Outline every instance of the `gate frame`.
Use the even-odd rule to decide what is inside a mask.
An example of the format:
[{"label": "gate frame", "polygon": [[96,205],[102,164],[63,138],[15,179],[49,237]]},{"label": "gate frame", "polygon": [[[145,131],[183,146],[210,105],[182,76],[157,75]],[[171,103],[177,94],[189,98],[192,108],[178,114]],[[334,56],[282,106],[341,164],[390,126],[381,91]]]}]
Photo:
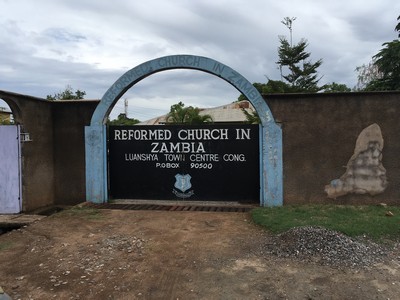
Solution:
[{"label": "gate frame", "polygon": [[158,72],[175,69],[189,69],[202,71],[216,76],[226,81],[233,86],[249,100],[257,112],[261,120],[260,129],[260,206],[283,206],[283,192],[282,131],[280,127],[275,121],[267,104],[255,87],[243,76],[231,68],[215,60],[206,57],[189,55],[172,55],[158,58],[142,63],[123,74],[105,93],[93,114],[90,125],[85,127],[86,187],[86,200],[95,203],[103,203],[108,201],[107,147],[106,128],[106,121],[113,107],[122,96],[128,90],[135,84],[147,77]]}]

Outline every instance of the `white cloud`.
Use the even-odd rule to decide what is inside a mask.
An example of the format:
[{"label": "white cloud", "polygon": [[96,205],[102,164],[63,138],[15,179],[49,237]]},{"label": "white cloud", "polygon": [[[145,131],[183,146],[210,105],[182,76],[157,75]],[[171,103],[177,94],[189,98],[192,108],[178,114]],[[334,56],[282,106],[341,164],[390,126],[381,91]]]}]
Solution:
[{"label": "white cloud", "polygon": [[[381,44],[397,37],[394,29],[400,9],[400,3],[387,0],[328,1],[308,0],[301,1],[243,0],[218,1],[206,0],[193,1],[189,0],[164,1],[160,0],[134,1],[114,0],[52,1],[48,0],[0,0],[0,89],[42,97],[62,90],[68,85],[87,92],[87,99],[100,98],[116,79],[128,70],[146,61],[166,55],[187,54],[206,56],[221,62],[235,69],[252,82],[266,82],[266,76],[272,79],[280,79],[276,65],[280,34],[289,36],[289,31],[280,21],[285,17],[296,17],[293,26],[294,43],[305,37],[309,43],[308,50],[313,61],[324,59],[318,73],[323,76],[321,83],[333,82],[344,83],[351,87],[355,86],[357,75],[354,70],[358,66],[369,61],[381,48]],[[201,72],[181,70],[152,75],[133,87],[125,96],[129,98],[129,107],[133,114],[149,116],[166,109],[177,100],[186,101],[187,105],[207,106],[224,104],[236,99],[239,93],[223,80]],[[117,103],[113,115],[124,110],[124,104]]]}]

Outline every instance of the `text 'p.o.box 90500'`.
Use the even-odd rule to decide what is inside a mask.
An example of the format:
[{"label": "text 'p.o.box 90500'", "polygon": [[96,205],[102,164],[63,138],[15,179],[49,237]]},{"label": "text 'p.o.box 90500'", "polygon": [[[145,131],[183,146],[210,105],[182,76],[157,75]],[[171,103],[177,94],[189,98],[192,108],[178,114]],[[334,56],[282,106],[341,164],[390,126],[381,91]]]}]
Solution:
[{"label": "text 'p.o.box 90500'", "polygon": [[166,125],[164,126],[110,126],[108,131],[110,196],[115,199],[193,200],[212,201],[233,201],[258,203],[260,195],[259,125],[212,125],[194,126]]}]

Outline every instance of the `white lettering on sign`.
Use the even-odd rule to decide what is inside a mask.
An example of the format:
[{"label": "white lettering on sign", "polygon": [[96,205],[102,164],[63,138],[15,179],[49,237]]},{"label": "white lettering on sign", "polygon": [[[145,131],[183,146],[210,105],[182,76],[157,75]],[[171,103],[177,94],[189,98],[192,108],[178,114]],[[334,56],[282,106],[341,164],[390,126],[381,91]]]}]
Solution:
[{"label": "white lettering on sign", "polygon": [[250,136],[250,129],[236,129],[236,137],[237,141],[238,139],[242,140],[245,139],[249,140],[251,139]]},{"label": "white lettering on sign", "polygon": [[211,129],[213,130],[207,129],[183,129],[178,132],[178,136],[180,140],[227,140],[228,138],[228,129]]},{"label": "white lettering on sign", "polygon": [[191,169],[195,168],[196,169],[211,169],[213,168],[213,164],[211,163],[191,163],[190,166]]},{"label": "white lettering on sign", "polygon": [[158,155],[156,154],[147,154],[141,153],[143,154],[133,153],[125,153],[125,161],[158,161]]},{"label": "white lettering on sign", "polygon": [[219,155],[217,154],[191,154],[190,157],[190,161],[199,162],[206,162],[213,161],[218,162],[219,160]]},{"label": "white lettering on sign", "polygon": [[166,162],[167,161],[185,161],[185,155],[183,154],[164,154]]},{"label": "white lettering on sign", "polygon": [[116,129],[114,132],[114,140],[170,140],[172,135],[171,131],[167,129],[146,130],[142,129]]},{"label": "white lettering on sign", "polygon": [[245,155],[243,154],[225,154],[223,155],[223,159],[224,161],[235,162],[242,162],[246,161]]},{"label": "white lettering on sign", "polygon": [[[140,143],[146,141],[147,149],[141,153],[129,152],[122,154],[125,162],[154,162],[157,168],[168,169],[180,168],[184,165],[193,169],[212,169],[215,163],[243,163],[247,161],[246,154],[240,153],[206,153],[211,151],[208,148],[213,141],[234,140],[238,143],[242,143],[252,139],[252,129],[247,127],[239,128],[179,128],[176,130],[159,127],[155,129],[147,128],[142,128],[138,126],[137,128],[114,129],[110,134],[110,140],[121,141],[136,141]],[[236,74],[232,73],[232,79],[236,79]]]},{"label": "white lettering on sign", "polygon": [[204,153],[205,151],[203,143],[199,142],[198,143],[192,142],[181,142],[175,143],[169,142],[171,143],[159,142],[154,142],[150,144],[152,148],[151,151],[153,153]]},{"label": "white lettering on sign", "polygon": [[180,166],[180,164],[178,163],[156,163],[156,168],[179,168]]}]

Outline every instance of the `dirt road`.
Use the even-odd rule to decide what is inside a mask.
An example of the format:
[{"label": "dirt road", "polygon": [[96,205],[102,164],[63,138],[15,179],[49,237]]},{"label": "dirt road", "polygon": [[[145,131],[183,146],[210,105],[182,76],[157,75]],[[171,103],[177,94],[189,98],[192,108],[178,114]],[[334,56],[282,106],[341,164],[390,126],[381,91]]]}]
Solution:
[{"label": "dirt road", "polygon": [[48,217],[29,226],[0,236],[0,286],[14,299],[209,299],[400,299],[400,261],[392,259],[368,268],[339,268],[275,257],[265,252],[263,247],[270,237],[268,233],[253,224],[248,213],[183,212],[102,210],[98,213],[72,212],[65,211]]}]

